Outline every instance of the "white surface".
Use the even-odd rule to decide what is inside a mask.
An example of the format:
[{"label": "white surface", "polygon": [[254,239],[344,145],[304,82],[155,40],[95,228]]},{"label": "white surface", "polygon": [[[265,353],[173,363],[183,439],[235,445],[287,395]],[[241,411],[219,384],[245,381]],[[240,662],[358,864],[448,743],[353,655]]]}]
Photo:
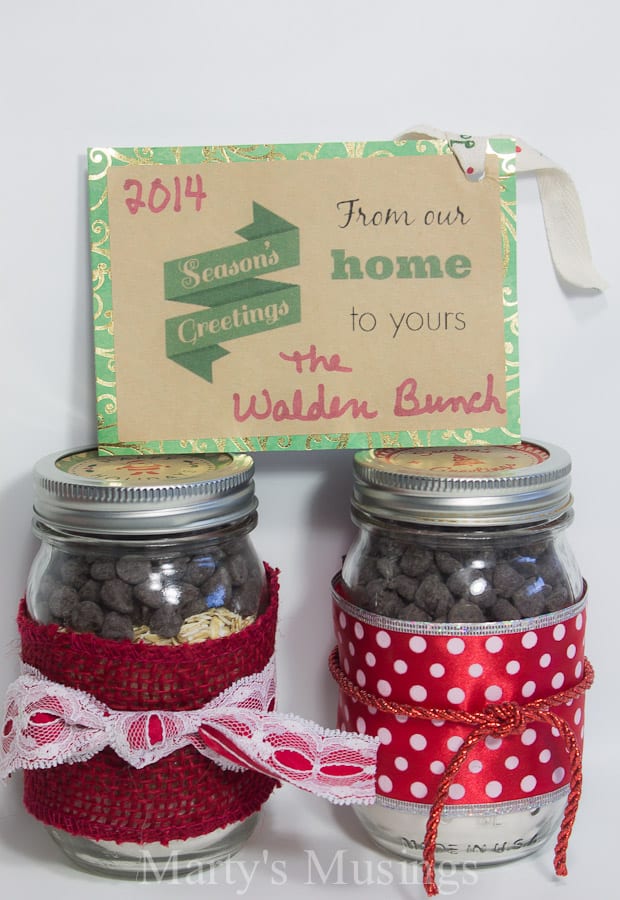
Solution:
[{"label": "white surface", "polygon": [[[561,444],[573,455],[576,516],[571,539],[591,589],[588,653],[597,670],[597,682],[588,699],[584,795],[569,853],[569,879],[553,878],[550,852],[501,868],[443,879],[444,894],[488,898],[615,896],[619,749],[617,678],[618,407],[617,184],[617,39],[612,2],[435,3],[352,0],[197,2],[104,3],[25,1],[3,8],[0,53],[2,100],[1,260],[2,322],[1,578],[3,599],[0,686],[8,683],[18,667],[14,612],[36,544],[30,534],[31,465],[44,454],[95,440],[85,148],[90,145],[155,145],[389,139],[417,122],[474,134],[515,133],[565,166],[580,191],[596,265],[612,285],[605,296],[562,291],[555,277],[547,249],[535,180],[519,179],[519,273],[523,432]],[[336,696],[324,663],[332,642],[328,585],[353,534],[348,518],[351,453],[265,455],[256,459],[261,519],[255,542],[263,557],[282,568],[282,601],[277,650],[281,708],[333,725]],[[218,897],[282,898],[322,889],[324,896],[350,897],[370,878],[386,898],[423,897],[421,886],[403,885],[399,865],[369,847],[352,814],[285,787],[268,802],[263,821],[235,866],[214,876]],[[134,885],[109,882],[70,870],[40,826],[20,809],[19,778],[0,790],[0,860],[3,889],[23,897],[103,898],[135,895]],[[174,898],[198,896],[209,887],[175,883],[140,889]]]}]

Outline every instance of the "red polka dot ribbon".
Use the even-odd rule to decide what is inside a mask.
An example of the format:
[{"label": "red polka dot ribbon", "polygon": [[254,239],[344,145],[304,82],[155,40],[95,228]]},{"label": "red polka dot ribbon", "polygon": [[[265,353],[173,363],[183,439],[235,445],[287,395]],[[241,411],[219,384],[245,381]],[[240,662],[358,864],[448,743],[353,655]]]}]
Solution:
[{"label": "red polka dot ribbon", "polygon": [[[330,660],[332,673],[340,685],[338,726],[378,737],[381,743],[377,760],[377,797],[385,806],[430,816],[455,815],[504,813],[537,807],[569,792],[569,804],[576,807],[581,781],[580,763],[583,738],[584,692],[592,682],[592,671],[584,655],[585,599],[561,612],[516,622],[467,625],[401,622],[377,616],[350,605],[339,577],[335,579],[333,594],[334,626],[338,644]],[[556,870],[565,871],[565,856],[556,857]]]}]

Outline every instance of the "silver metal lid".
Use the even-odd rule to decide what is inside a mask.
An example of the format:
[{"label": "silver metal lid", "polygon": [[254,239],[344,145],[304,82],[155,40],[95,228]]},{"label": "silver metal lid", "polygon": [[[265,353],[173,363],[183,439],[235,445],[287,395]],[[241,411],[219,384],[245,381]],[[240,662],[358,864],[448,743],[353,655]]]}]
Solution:
[{"label": "silver metal lid", "polygon": [[250,455],[226,453],[148,456],[99,456],[96,449],[88,448],[48,456],[38,462],[34,470],[34,512],[36,520],[53,528],[92,535],[146,535],[193,531],[226,524],[251,514],[257,507],[253,482],[254,465]]},{"label": "silver metal lid", "polygon": [[563,449],[547,443],[524,442],[515,446],[465,446],[443,448],[385,449],[358,452],[354,458],[353,510],[380,518],[415,523],[457,527],[493,526],[553,521],[571,507],[570,480],[571,460]]}]

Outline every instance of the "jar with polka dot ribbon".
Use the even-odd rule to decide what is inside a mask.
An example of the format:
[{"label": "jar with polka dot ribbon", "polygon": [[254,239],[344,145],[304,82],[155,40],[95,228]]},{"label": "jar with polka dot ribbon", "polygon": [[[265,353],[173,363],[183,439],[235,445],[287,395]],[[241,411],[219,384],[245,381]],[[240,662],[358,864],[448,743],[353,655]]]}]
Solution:
[{"label": "jar with polka dot ribbon", "polygon": [[389,851],[416,860],[489,865],[525,856],[556,836],[556,872],[561,868],[580,789],[585,688],[591,683],[591,670],[584,656],[585,584],[566,536],[573,516],[569,455],[549,443],[527,442],[514,446],[359,451],[355,456],[352,516],[359,531],[333,584],[333,614],[337,644],[329,664],[339,687],[338,724],[343,728],[379,737],[376,803],[354,809],[373,840]]}]

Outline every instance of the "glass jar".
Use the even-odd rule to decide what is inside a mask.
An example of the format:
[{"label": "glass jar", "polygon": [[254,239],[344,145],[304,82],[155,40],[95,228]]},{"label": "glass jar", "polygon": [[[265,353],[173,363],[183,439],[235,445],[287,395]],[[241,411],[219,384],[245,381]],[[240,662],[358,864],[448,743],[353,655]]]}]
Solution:
[{"label": "glass jar", "polygon": [[[352,517],[359,531],[334,582],[334,612],[340,666],[354,685],[396,705],[394,714],[340,693],[339,726],[378,736],[377,802],[354,810],[371,837],[388,851],[422,861],[428,816],[442,777],[473,726],[446,720],[441,712],[481,712],[506,702],[525,704],[579,682],[583,672],[584,583],[565,533],[573,517],[568,454],[551,444],[524,443],[513,447],[471,447],[364,451],[355,455]],[[539,849],[559,827],[568,791],[569,766],[558,736],[538,725],[501,738],[490,735],[472,750],[452,781],[439,825],[435,855],[438,860],[485,865],[520,857]],[[558,708],[582,741],[582,700]],[[415,718],[397,710],[410,704],[437,710],[434,720]]]},{"label": "glass jar", "polygon": [[[263,613],[269,601],[264,567],[249,537],[257,523],[252,460],[248,455],[217,454],[137,457],[99,457],[96,450],[87,449],[46,457],[35,468],[34,531],[42,543],[28,577],[26,601],[29,615],[36,623],[58,626],[58,632],[97,636],[96,655],[150,653],[153,647],[183,648],[239,634]],[[182,874],[229,857],[247,840],[256,825],[258,810],[216,829],[175,840],[174,829],[183,823],[184,812],[179,806],[178,823],[172,810],[165,822],[166,841],[101,839],[49,825],[54,839],[75,864],[109,875],[139,877],[147,880]],[[152,696],[146,687],[136,705],[129,686],[127,709],[170,708],[172,703],[154,684]],[[38,773],[25,772],[25,802],[30,809],[29,790]],[[62,672],[62,659],[49,662]],[[201,685],[202,673],[196,672],[196,685]],[[64,812],[45,813],[50,820]],[[206,774],[201,789],[210,788]],[[149,768],[133,773],[136,779]],[[211,697],[203,696],[196,708]],[[184,698],[182,708],[192,708]],[[242,773],[252,779],[257,773]]]}]

